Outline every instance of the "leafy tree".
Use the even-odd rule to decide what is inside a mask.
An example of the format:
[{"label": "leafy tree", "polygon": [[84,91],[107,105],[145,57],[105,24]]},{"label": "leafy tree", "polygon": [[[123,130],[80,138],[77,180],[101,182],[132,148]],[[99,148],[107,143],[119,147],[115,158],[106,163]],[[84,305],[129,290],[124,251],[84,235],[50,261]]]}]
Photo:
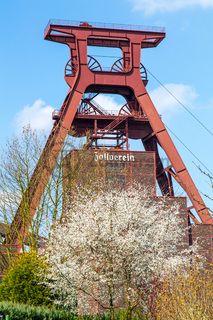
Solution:
[{"label": "leafy tree", "polygon": [[47,264],[44,259],[40,257],[34,252],[30,252],[18,256],[10,267],[7,271],[0,285],[0,297],[1,301],[9,301],[13,302],[26,303],[37,306],[40,305],[51,305],[50,296],[50,290],[43,282],[45,273],[48,269]]},{"label": "leafy tree", "polygon": [[[22,134],[13,137],[9,140],[6,146],[2,149],[0,157],[0,219],[4,224],[5,234],[8,234],[9,226],[12,221],[21,201],[22,198],[25,199],[23,217],[26,216],[29,209],[29,202],[25,194],[27,188],[31,177],[44,145],[45,138],[37,132],[31,129],[29,126],[23,128]],[[48,186],[38,208],[36,218],[31,222],[30,231],[27,242],[36,247],[39,235],[45,236],[47,217],[50,218],[50,207],[51,209],[51,214],[54,211],[53,206],[53,202],[50,197],[49,189]],[[22,250],[24,250],[24,240],[21,234],[19,235],[19,240],[22,245]]]},{"label": "leafy tree", "polygon": [[[9,227],[20,204],[21,199],[25,199],[23,207],[23,221],[27,220],[26,217],[30,216],[29,208],[29,200],[26,192],[28,185],[45,143],[46,137],[42,133],[32,130],[30,126],[28,126],[23,128],[22,133],[10,139],[5,147],[1,150],[0,159],[0,213],[1,231],[1,235],[6,234],[8,235],[8,243],[9,241]],[[47,237],[51,226],[52,222],[60,218],[62,210],[62,199],[63,195],[62,188],[63,181],[62,166],[65,155],[74,148],[72,139],[67,139],[58,158],[56,160],[56,166],[54,171],[51,175],[40,202],[37,209],[36,214],[29,228],[29,232],[27,240],[23,239],[23,235],[19,234],[19,241],[22,246],[22,251],[25,251],[24,243],[27,244],[36,249],[41,241],[43,242],[43,238]],[[2,235],[0,242],[6,241]]]},{"label": "leafy tree", "polygon": [[[29,200],[26,195],[26,191],[35,168],[45,144],[46,138],[43,133],[31,129],[31,126],[26,126],[20,135],[15,136],[10,139],[5,147],[1,150],[0,157],[0,242],[5,241],[3,234],[9,234],[9,227],[20,204],[21,199],[25,199],[23,217],[23,221],[28,220],[24,217],[30,216],[29,207]],[[59,156],[56,160],[55,168],[47,184],[40,202],[37,209],[36,214],[30,226],[27,241],[28,244],[35,249],[38,247],[40,241],[44,241],[43,237],[48,237],[49,231],[53,222],[60,219],[62,212],[62,205],[66,202],[65,195],[70,190],[80,183],[86,185],[87,181],[91,181],[95,171],[97,172],[96,167],[89,171],[88,168],[93,160],[93,155],[85,152],[88,146],[83,146],[83,140],[76,142],[75,138],[69,136],[65,142]],[[79,149],[75,154],[75,162],[72,166],[69,162],[70,157],[65,157],[74,149]],[[25,251],[24,241],[26,244],[26,241],[20,233],[19,241],[22,245],[22,251]],[[63,171],[66,166],[66,162],[68,169]],[[93,179],[97,178],[96,174]]]}]

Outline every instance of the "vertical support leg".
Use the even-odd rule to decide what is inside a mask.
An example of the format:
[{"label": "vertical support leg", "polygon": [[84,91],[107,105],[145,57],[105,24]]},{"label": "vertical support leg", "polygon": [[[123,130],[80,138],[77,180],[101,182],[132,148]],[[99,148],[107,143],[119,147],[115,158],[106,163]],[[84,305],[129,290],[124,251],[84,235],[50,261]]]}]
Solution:
[{"label": "vertical support leg", "polygon": [[142,140],[144,147],[146,151],[154,151],[156,156],[156,169],[157,181],[162,193],[162,195],[167,196],[171,195],[170,192],[169,183],[168,178],[163,166],[158,150],[157,142],[155,136],[152,136]]}]

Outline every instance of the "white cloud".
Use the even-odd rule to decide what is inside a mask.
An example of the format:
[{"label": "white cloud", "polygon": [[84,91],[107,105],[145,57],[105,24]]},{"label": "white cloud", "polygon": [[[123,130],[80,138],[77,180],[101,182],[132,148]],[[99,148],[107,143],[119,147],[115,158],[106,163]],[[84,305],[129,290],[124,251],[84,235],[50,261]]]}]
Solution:
[{"label": "white cloud", "polygon": [[213,0],[130,0],[130,1],[133,5],[133,10],[138,11],[143,11],[145,15],[150,15],[160,12],[158,13],[168,12],[172,12],[187,8],[195,7],[208,8],[213,8]]},{"label": "white cloud", "polygon": [[16,114],[15,119],[15,123],[18,130],[22,129],[23,127],[28,125],[29,123],[32,128],[32,129],[41,130],[45,130],[45,131],[49,130],[52,126],[52,118],[51,113],[52,115],[53,107],[51,106],[46,104],[43,100],[39,99],[38,99],[31,105],[24,106],[22,110]]},{"label": "white cloud", "polygon": [[182,109],[181,105],[178,102],[172,95],[173,95],[184,105],[185,105],[190,108],[192,104],[194,101],[198,96],[194,88],[188,85],[171,83],[163,85],[173,94],[171,95],[161,86],[149,92],[149,94],[157,109],[160,114],[166,114],[170,115]]},{"label": "white cloud", "polygon": [[117,101],[114,97],[109,95],[99,94],[95,99],[94,97],[94,101],[100,105],[103,109],[110,112],[111,113],[113,113],[113,110],[115,113],[119,113],[118,112],[125,102],[121,103]]}]

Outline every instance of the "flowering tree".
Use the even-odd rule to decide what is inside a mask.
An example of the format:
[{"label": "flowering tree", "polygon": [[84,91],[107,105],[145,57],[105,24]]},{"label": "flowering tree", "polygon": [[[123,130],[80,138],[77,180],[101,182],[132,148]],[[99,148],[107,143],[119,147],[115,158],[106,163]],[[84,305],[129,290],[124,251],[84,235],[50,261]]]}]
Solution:
[{"label": "flowering tree", "polygon": [[146,195],[146,191],[139,187],[121,191],[115,190],[102,190],[98,193],[91,191],[77,193],[74,200],[65,213],[61,223],[55,224],[51,233],[46,254],[51,267],[49,277],[52,281],[50,285],[54,293],[63,292],[65,297],[63,301],[56,301],[56,303],[63,303],[72,307],[74,303],[73,292],[76,292],[79,310],[84,313],[110,309],[111,319],[114,319],[114,310],[121,308],[125,308],[127,312],[127,319],[131,319],[132,312],[137,308],[144,309],[144,294],[156,284],[156,280],[168,273],[177,266],[187,261],[190,255],[184,242],[184,228],[180,227],[181,217],[179,205],[174,201],[169,204],[163,197],[160,201]]}]

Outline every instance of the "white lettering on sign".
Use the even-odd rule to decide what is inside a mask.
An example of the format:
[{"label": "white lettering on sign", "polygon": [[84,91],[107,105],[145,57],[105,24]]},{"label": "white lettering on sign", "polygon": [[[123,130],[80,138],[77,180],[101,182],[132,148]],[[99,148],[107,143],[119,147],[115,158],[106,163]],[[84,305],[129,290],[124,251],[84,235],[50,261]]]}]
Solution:
[{"label": "white lettering on sign", "polygon": [[122,154],[111,154],[106,152],[101,154],[96,152],[94,154],[94,160],[97,161],[99,160],[104,161],[118,161],[131,162],[135,161],[135,156],[130,154],[120,155]]}]

